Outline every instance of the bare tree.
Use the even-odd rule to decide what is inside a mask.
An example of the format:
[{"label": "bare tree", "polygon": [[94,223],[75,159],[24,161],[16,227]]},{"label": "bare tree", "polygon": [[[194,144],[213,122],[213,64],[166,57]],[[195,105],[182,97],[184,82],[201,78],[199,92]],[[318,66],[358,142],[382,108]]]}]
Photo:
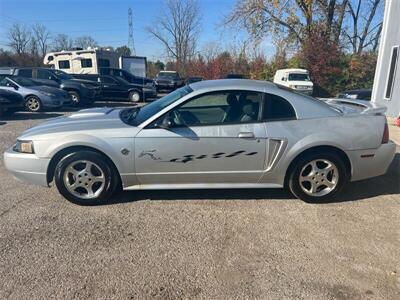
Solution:
[{"label": "bare tree", "polygon": [[344,16],[346,7],[349,0],[317,0],[313,1],[307,0],[238,0],[237,4],[234,9],[224,22],[228,25],[238,25],[246,29],[254,39],[261,40],[267,34],[272,34],[277,41],[284,41],[288,44],[298,44],[302,45],[312,34],[314,28],[318,25],[320,29],[324,31],[324,35],[333,40],[338,40],[342,30]]},{"label": "bare tree", "polygon": [[25,25],[17,23],[15,23],[9,28],[8,33],[8,39],[10,48],[12,48],[17,54],[26,53],[29,49],[29,45],[31,41],[31,33],[30,31]]},{"label": "bare tree", "polygon": [[40,24],[35,24],[32,29],[33,33],[33,37],[35,40],[38,50],[38,51],[43,58],[47,52],[49,45],[50,37],[50,33],[46,28],[44,25]]},{"label": "bare tree", "polygon": [[71,38],[68,35],[64,34],[60,34],[56,35],[53,41],[53,50],[55,51],[68,50],[72,48],[73,46],[73,42]]},{"label": "bare tree", "polygon": [[76,38],[74,42],[74,45],[77,47],[85,49],[90,47],[93,48],[97,46],[98,45],[96,41],[90,36],[83,36]]},{"label": "bare tree", "polygon": [[199,7],[197,0],[166,0],[164,12],[157,21],[155,26],[147,28],[148,32],[150,33],[163,44],[169,57],[176,61],[177,65],[181,72],[184,71],[184,68],[191,57],[195,56],[196,48],[196,42],[200,29],[200,23],[201,19]]},{"label": "bare tree", "polygon": [[376,21],[377,14],[379,14],[382,7],[383,1],[379,0],[353,0],[348,2],[348,10],[351,20],[351,26],[346,30],[345,34],[354,54],[360,54],[361,52],[369,47],[376,50],[378,46],[380,36],[382,28],[382,22],[380,18]]}]

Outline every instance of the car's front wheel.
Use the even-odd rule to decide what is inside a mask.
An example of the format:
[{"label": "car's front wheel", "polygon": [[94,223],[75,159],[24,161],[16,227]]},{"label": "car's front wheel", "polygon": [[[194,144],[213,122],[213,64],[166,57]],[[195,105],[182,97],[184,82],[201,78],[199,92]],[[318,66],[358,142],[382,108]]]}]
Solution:
[{"label": "car's front wheel", "polygon": [[340,156],[333,152],[331,153],[311,153],[302,157],[296,162],[291,172],[288,183],[291,191],[296,197],[305,201],[313,203],[324,202],[334,198],[341,190],[348,180],[349,176],[346,166]]},{"label": "car's front wheel", "polygon": [[79,93],[75,91],[68,91],[69,96],[70,94],[72,104],[73,106],[77,106],[81,104],[81,98]]},{"label": "car's front wheel", "polygon": [[34,112],[38,112],[42,110],[42,104],[39,98],[35,96],[28,96],[25,101],[25,107],[27,111]]},{"label": "car's front wheel", "polygon": [[96,205],[106,203],[117,188],[119,182],[119,178],[114,168],[103,155],[92,151],[78,151],[65,156],[57,165],[55,171],[55,183],[60,193],[68,200],[76,204],[83,205]]}]

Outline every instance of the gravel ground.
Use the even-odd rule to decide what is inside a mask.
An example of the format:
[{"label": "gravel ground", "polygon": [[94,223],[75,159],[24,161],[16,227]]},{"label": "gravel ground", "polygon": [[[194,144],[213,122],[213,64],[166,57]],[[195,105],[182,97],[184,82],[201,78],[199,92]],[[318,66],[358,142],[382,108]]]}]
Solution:
[{"label": "gravel ground", "polygon": [[[25,299],[71,298],[117,299],[156,298],[162,299],[223,298],[245,298],[362,299],[400,299],[400,148],[389,171],[385,176],[352,184],[344,191],[342,202],[317,205],[307,204],[293,198],[284,190],[216,190],[125,192],[115,198],[112,205],[93,207],[82,207],[67,203],[54,188],[49,189],[18,183],[6,171],[0,158],[0,298]],[[62,112],[35,115],[24,113],[17,114],[12,120],[0,121],[0,151],[10,147],[22,131]]]}]

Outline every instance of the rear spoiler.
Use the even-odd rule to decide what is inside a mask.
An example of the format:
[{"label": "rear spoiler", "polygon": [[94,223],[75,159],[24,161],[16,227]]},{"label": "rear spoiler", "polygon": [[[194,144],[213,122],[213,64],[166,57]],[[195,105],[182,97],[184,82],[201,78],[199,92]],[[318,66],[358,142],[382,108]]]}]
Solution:
[{"label": "rear spoiler", "polygon": [[354,109],[360,110],[356,113],[358,114],[373,115],[380,115],[384,114],[387,110],[387,107],[379,105],[374,102],[361,100],[357,100],[337,98],[319,98],[319,99],[336,108],[342,111],[341,107],[348,108],[352,107]]}]

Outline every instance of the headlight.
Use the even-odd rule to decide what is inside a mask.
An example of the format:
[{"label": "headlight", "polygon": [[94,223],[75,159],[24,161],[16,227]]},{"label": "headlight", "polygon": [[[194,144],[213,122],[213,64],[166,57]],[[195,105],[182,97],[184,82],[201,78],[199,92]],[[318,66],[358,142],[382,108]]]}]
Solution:
[{"label": "headlight", "polygon": [[34,153],[33,142],[31,141],[22,141],[18,140],[13,148],[13,150],[16,152],[24,153],[28,153],[30,154]]},{"label": "headlight", "polygon": [[289,88],[294,89],[297,87],[294,85],[289,85]]}]

